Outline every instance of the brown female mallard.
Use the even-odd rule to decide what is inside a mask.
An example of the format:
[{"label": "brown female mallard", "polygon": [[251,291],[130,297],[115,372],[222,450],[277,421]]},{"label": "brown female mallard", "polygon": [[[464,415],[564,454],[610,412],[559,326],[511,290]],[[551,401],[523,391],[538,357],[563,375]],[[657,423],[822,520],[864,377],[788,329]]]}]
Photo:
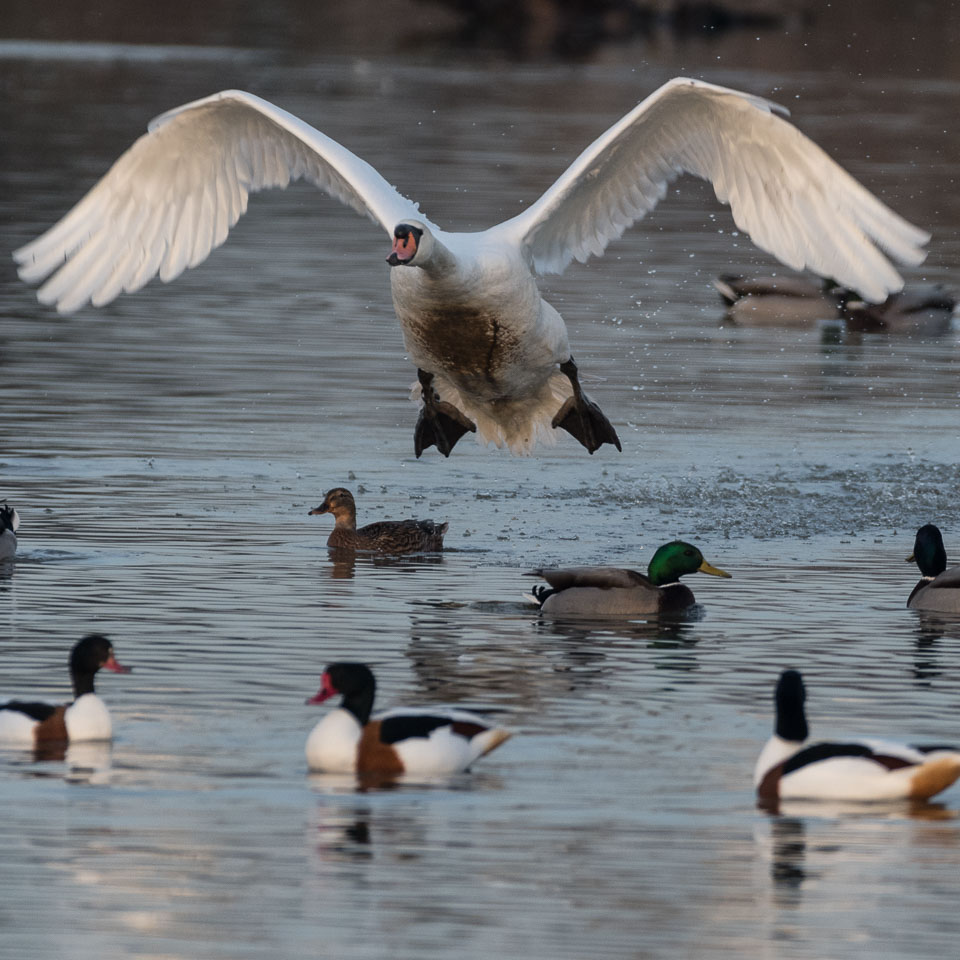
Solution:
[{"label": "brown female mallard", "polygon": [[344,488],[334,488],[327,492],[323,503],[310,511],[309,515],[332,513],[336,524],[328,539],[327,545],[332,548],[398,555],[443,550],[443,537],[448,528],[448,523],[438,524],[431,520],[416,520],[382,521],[366,525],[358,529],[356,525],[356,504],[352,493]]}]

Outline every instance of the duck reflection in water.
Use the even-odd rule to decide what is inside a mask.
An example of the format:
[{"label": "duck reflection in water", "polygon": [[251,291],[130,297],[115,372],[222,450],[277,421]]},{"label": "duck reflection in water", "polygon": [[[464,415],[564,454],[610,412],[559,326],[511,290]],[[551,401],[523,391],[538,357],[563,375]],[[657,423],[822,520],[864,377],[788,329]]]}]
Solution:
[{"label": "duck reflection in water", "polygon": [[394,572],[414,574],[419,569],[425,566],[443,564],[444,556],[438,553],[428,554],[419,554],[414,557],[365,554],[349,549],[337,548],[327,550],[331,565],[320,567],[321,571],[328,579],[341,580],[353,579],[356,575],[358,564],[361,570],[371,568],[375,570],[388,568]]}]

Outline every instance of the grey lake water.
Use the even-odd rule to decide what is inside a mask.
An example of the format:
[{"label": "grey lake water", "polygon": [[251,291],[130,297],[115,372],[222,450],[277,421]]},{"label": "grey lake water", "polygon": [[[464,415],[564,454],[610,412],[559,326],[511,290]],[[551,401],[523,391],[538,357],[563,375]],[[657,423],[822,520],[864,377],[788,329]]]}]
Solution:
[{"label": "grey lake water", "polygon": [[[594,137],[667,78],[683,71],[787,103],[796,123],[895,209],[933,233],[928,263],[907,273],[908,283],[960,281],[960,158],[955,124],[960,78],[902,69],[879,76],[769,64],[731,68],[707,46],[686,56],[614,54],[589,65],[474,63],[468,58],[282,58],[251,50],[1,45],[0,491],[21,513],[19,557],[0,574],[0,693],[67,699],[66,651],[85,631],[106,631],[132,674],[97,678],[116,727],[112,748],[72,749],[61,759],[0,751],[0,956],[12,958],[491,958],[820,958],[957,956],[960,785],[923,807],[755,809],[751,767],[771,727],[771,685],[787,665],[805,671],[813,734],[960,741],[960,624],[925,620],[904,607],[918,571],[905,562],[919,524],[938,522],[952,557],[960,556],[960,343],[955,329],[936,337],[852,334],[830,320],[805,329],[734,327],[709,282],[721,271],[770,272],[776,266],[739,234],[706,187],[688,179],[605,256],[542,285],[569,324],[576,359],[625,446],[590,456],[570,438],[522,459],[464,440],[449,459],[413,456],[413,376],[390,305],[386,235],[306,185],[257,196],[226,245],[169,287],[158,282],[101,310],[60,318],[16,278],[8,253],[60,218],[158,112],[225,87],[248,88],[298,114],[367,159],[445,228],[484,228],[529,204]],[[350,778],[308,776],[302,744],[323,709],[303,705],[334,659],[366,660],[378,673],[380,705],[448,702],[491,713],[517,735],[466,776],[364,791]],[[734,579],[689,578],[700,607],[681,622],[543,620],[523,598],[537,564],[613,563],[644,568],[657,545],[688,538]],[[430,558],[332,560],[324,546],[331,519],[306,515],[336,485],[356,491],[362,522],[393,516],[449,520],[448,553]]]}]

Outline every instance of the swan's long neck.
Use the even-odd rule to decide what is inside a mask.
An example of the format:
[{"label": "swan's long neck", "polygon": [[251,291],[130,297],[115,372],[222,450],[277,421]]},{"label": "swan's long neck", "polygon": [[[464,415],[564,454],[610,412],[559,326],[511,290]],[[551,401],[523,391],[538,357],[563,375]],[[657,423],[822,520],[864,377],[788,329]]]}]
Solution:
[{"label": "swan's long neck", "polygon": [[429,249],[424,251],[427,255],[422,263],[415,263],[415,268],[421,269],[432,279],[438,279],[449,276],[457,271],[459,267],[459,262],[452,252],[435,237],[431,237]]}]

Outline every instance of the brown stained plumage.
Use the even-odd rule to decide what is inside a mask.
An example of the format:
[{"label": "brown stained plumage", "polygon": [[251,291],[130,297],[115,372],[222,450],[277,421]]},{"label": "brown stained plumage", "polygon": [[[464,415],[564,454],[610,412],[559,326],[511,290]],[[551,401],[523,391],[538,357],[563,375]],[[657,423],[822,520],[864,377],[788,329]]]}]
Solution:
[{"label": "brown stained plumage", "polygon": [[67,741],[68,735],[65,720],[66,706],[62,705],[56,708],[53,714],[45,720],[38,722],[34,729],[34,737],[37,743],[56,741]]},{"label": "brown stained plumage", "polygon": [[960,759],[955,755],[951,755],[932,759],[919,766],[911,779],[910,798],[924,800],[929,799],[955,782],[960,776]]},{"label": "brown stained plumage", "polygon": [[381,721],[371,721],[364,725],[357,750],[357,771],[362,772],[395,773],[404,773],[404,767],[400,757],[396,750],[389,744],[383,743],[381,739]]},{"label": "brown stained plumage", "polygon": [[322,504],[310,511],[310,515],[329,513],[334,516],[335,526],[327,541],[329,547],[336,549],[398,555],[442,550],[444,536],[449,524],[425,520],[380,521],[357,528],[356,523],[356,506],[354,498],[350,491],[343,488],[335,488],[328,491]]}]

